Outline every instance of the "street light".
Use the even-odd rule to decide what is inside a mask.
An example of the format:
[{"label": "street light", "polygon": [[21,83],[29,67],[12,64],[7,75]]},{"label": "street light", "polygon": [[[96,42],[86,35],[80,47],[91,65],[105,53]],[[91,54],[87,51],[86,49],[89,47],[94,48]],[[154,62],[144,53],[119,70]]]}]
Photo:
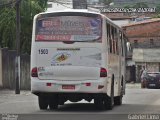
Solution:
[{"label": "street light", "polygon": [[16,49],[17,47],[16,52],[15,67],[15,82],[16,80],[15,85],[15,94],[20,94],[20,4],[21,0],[16,0]]}]

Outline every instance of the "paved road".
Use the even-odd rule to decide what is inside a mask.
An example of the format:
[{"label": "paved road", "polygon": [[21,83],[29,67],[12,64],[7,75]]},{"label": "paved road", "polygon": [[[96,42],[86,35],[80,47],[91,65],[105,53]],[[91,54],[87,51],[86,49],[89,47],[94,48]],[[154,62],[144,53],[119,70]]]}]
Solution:
[{"label": "paved road", "polygon": [[[109,111],[102,111],[96,110],[93,103],[88,103],[84,101],[82,101],[78,103],[74,103],[68,102],[63,106],[61,106],[58,110],[52,111],[48,110],[44,111],[39,109],[37,101],[37,96],[33,95],[28,91],[21,91],[21,95],[16,95],[15,96],[14,91],[4,90],[0,90],[0,113],[5,114],[7,113],[12,114],[20,114],[19,116],[19,120],[27,120],[32,118],[37,119],[44,119],[46,116],[48,120],[52,118],[54,114],[55,119],[61,120],[63,117],[65,120],[69,120],[65,118],[67,117],[70,120],[79,120],[87,118],[87,120],[91,120],[90,119],[94,120],[98,119],[102,120],[108,118],[108,120],[112,120],[113,116],[116,120],[120,117],[124,120],[125,118],[128,119],[128,115],[133,114],[159,114],[160,112],[160,89],[141,89],[139,84],[127,84],[126,94],[123,99],[123,105],[121,106],[115,106],[113,110]],[[25,114],[26,115],[21,115],[21,114]],[[5,117],[3,116],[4,117],[0,117],[1,118]]]}]

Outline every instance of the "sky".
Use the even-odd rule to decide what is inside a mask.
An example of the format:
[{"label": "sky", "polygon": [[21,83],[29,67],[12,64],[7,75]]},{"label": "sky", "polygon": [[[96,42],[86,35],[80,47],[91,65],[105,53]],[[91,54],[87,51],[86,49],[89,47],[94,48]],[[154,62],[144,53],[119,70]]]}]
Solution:
[{"label": "sky", "polygon": [[65,4],[61,4],[49,2],[47,3],[52,4],[52,8],[48,8],[47,10],[48,12],[62,10],[67,9],[71,9],[72,8],[72,4],[67,4],[69,5]]},{"label": "sky", "polygon": [[[72,0],[62,0],[58,0],[58,2],[62,2],[66,3],[64,1],[70,2],[72,4],[67,4],[69,5],[65,4],[61,5],[63,4],[61,4],[50,2],[47,3],[52,3],[52,8],[48,8],[47,11],[51,11],[62,10],[66,9],[73,8],[72,3]],[[99,0],[88,0],[88,2],[96,2]]]}]

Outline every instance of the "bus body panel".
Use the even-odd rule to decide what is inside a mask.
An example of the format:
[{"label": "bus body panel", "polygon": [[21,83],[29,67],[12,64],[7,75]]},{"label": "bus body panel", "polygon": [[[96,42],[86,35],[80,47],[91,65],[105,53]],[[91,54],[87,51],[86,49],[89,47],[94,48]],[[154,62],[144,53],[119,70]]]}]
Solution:
[{"label": "bus body panel", "polygon": [[[55,42],[50,44],[42,42],[34,42],[32,46],[34,46],[32,51],[31,58],[32,63],[31,67],[37,67],[38,69],[38,78],[31,77],[32,81],[31,82],[31,91],[34,93],[39,91],[40,92],[47,92],[47,88],[49,93],[50,92],[76,92],[81,93],[79,92],[86,93],[106,93],[110,87],[106,87],[108,83],[110,83],[111,82],[107,81],[108,77],[102,78],[100,78],[100,69],[102,66],[107,69],[107,64],[106,60],[107,56],[105,50],[106,52],[106,49],[102,49],[102,43],[76,43],[72,44],[56,43],[56,45],[55,46]],[[75,91],[71,90],[72,91],[66,90],[60,90],[61,86],[66,84],[73,85],[77,87]],[[67,56],[68,54],[68,59],[65,59],[65,61],[60,60],[61,62],[56,63],[55,59],[59,58],[62,54],[59,53],[63,53]],[[48,50],[48,54],[39,54],[41,49],[46,50]],[[54,87],[55,85],[59,88],[53,87],[49,88],[51,87],[46,86],[47,83],[52,83]],[[98,89],[99,84],[100,85],[104,85],[103,89]],[[85,86],[86,83],[91,83],[91,86]],[[59,50],[61,51],[63,52],[59,52]],[[110,95],[110,93],[107,94]],[[86,47],[89,46],[91,47]]]},{"label": "bus body panel", "polygon": [[79,45],[79,47],[73,47],[67,48],[64,46],[70,46],[63,44],[64,47],[54,48],[47,48],[49,47],[41,48],[37,48],[36,60],[38,71],[38,75],[39,79],[49,79],[54,80],[52,79],[68,80],[72,80],[78,79],[76,80],[94,79],[99,79],[100,75],[99,74],[101,63],[101,51],[98,49],[94,47],[88,48],[84,48]]}]

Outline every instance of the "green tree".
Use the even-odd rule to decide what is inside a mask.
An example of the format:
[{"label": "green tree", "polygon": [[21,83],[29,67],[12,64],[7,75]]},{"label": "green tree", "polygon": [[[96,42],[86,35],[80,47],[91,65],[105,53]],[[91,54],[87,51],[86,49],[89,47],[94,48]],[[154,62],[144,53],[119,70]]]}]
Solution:
[{"label": "green tree", "polygon": [[[47,0],[21,0],[21,6],[20,10],[21,18],[21,34],[20,38],[21,44],[20,42],[21,52],[24,53],[30,53],[31,40],[32,32],[32,24],[34,15],[40,12],[42,12],[46,9],[47,5]],[[15,46],[16,40],[16,15],[15,4],[13,4],[9,6],[11,7],[1,7],[0,10],[0,43],[1,47],[7,47],[11,49],[15,49],[16,45]]]},{"label": "green tree", "polygon": [[144,2],[140,2],[136,3],[133,7],[134,8],[148,8],[148,5]]},{"label": "green tree", "polygon": [[100,0],[100,3],[105,3],[103,4],[108,5],[114,1],[112,0]]},{"label": "green tree", "polygon": [[132,6],[130,5],[124,5],[124,8],[132,8]]},{"label": "green tree", "polygon": [[47,0],[23,0],[21,4],[21,48],[22,52],[30,52],[31,42],[32,31],[32,27],[33,19],[34,15],[40,12],[44,11],[47,5],[46,2],[47,4]]},{"label": "green tree", "polygon": [[156,7],[156,13],[159,14],[160,14],[160,5],[159,3]]},{"label": "green tree", "polygon": [[16,19],[15,15],[16,17],[15,9],[13,8],[4,8],[0,10],[0,14],[1,12],[0,17],[0,43],[1,47],[9,47],[10,49],[14,49],[15,47],[15,38],[16,24],[15,19]]},{"label": "green tree", "polygon": [[156,14],[158,15],[153,16],[153,18],[160,18],[160,14]]}]

